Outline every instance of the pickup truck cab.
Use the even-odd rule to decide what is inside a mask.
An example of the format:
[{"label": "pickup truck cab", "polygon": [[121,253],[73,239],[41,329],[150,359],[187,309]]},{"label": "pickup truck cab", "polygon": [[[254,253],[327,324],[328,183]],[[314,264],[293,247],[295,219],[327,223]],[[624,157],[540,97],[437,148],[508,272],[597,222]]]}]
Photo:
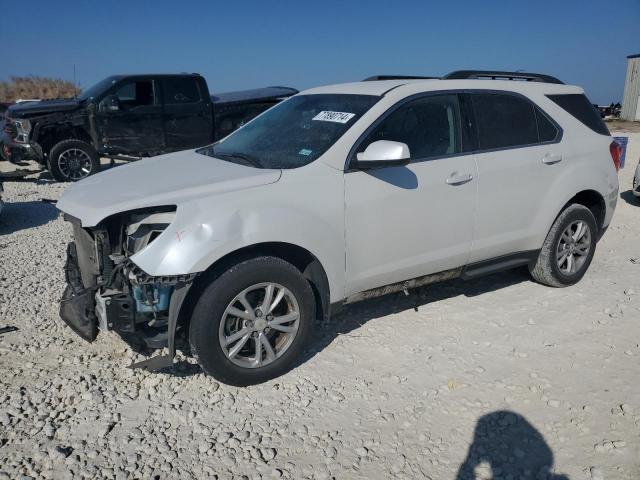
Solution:
[{"label": "pickup truck cab", "polygon": [[7,111],[3,142],[5,155],[11,160],[37,160],[49,169],[53,177],[59,181],[76,181],[98,172],[100,168],[100,157],[116,158],[120,156],[143,157],[203,146],[227,135],[243,124],[282,99],[295,94],[298,90],[282,87],[272,87],[210,96],[206,80],[198,74],[145,74],[141,75],[116,75],[108,77],[82,93],[77,99],[47,100],[12,105]]}]

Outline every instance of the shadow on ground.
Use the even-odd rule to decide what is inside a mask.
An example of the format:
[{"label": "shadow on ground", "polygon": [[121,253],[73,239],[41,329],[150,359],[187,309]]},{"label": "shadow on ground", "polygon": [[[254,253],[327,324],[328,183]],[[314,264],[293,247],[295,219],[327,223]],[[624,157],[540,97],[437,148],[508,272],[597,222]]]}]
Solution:
[{"label": "shadow on ground", "polygon": [[620,198],[622,199],[629,204],[635,206],[640,206],[640,198],[636,197],[632,192],[632,190],[628,190],[620,193]]},{"label": "shadow on ground", "polygon": [[379,298],[364,301],[348,306],[341,312],[332,318],[330,322],[317,325],[314,335],[314,339],[302,358],[300,364],[304,363],[323,350],[339,336],[348,334],[362,326],[370,320],[398,313],[420,307],[430,303],[448,299],[461,295],[468,297],[473,297],[497,290],[526,281],[532,281],[526,268],[522,268],[494,274],[489,276],[468,281],[457,279],[435,284],[412,290],[408,296],[402,292],[390,294]]},{"label": "shadow on ground", "polygon": [[25,201],[23,202],[7,202],[0,216],[0,235],[10,234],[22,230],[37,227],[45,224],[55,219],[60,213],[57,209],[54,204],[41,201]]},{"label": "shadow on ground", "polygon": [[550,480],[569,480],[566,475],[553,473],[554,456],[543,435],[522,416],[510,411],[496,411],[480,417],[475,428],[473,441],[469,449],[466,457],[459,469],[456,480],[472,480],[476,478],[526,478]]},{"label": "shadow on ground", "polygon": [[[315,355],[327,348],[333,341],[341,335],[347,335],[361,327],[370,320],[417,308],[430,303],[462,295],[469,297],[477,296],[526,281],[532,281],[526,268],[520,268],[468,281],[457,279],[410,290],[412,294],[408,296],[401,292],[359,302],[347,307],[328,322],[318,322],[315,327],[313,339],[310,345],[296,363],[293,369],[312,359]],[[162,372],[166,374],[182,377],[202,373],[201,369],[196,365],[185,362],[180,362]],[[178,349],[189,356],[189,345],[182,339],[177,339]],[[155,355],[152,351],[145,348],[134,348],[137,352],[146,355]]]}]

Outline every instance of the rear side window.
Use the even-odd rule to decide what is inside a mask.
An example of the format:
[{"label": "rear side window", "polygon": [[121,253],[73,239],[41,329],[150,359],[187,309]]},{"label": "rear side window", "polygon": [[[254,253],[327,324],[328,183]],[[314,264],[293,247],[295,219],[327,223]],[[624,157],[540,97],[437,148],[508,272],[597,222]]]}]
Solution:
[{"label": "rear side window", "polygon": [[569,113],[590,129],[602,135],[610,136],[608,129],[602,120],[600,115],[584,94],[559,94],[557,95],[548,95],[546,96]]},{"label": "rear side window", "polygon": [[168,105],[173,104],[195,103],[200,101],[201,97],[196,79],[184,77],[177,77],[173,78],[168,78],[163,80],[163,93],[164,103]]},{"label": "rear side window", "polygon": [[471,94],[475,116],[479,149],[484,150],[514,147],[535,144],[539,142],[538,129],[535,108],[531,102],[519,96],[496,93]]}]

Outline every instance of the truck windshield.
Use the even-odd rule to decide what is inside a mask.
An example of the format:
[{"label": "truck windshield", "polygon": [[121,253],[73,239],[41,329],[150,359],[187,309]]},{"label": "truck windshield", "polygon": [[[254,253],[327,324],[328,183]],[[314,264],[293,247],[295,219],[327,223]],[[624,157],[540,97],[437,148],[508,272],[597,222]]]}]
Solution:
[{"label": "truck windshield", "polygon": [[312,94],[292,97],[272,108],[218,143],[198,150],[198,153],[258,168],[275,169],[289,169],[301,167],[314,161],[330,147],[367,111],[380,99],[376,96],[345,94]]},{"label": "truck windshield", "polygon": [[106,78],[89,88],[83,91],[78,97],[79,100],[84,101],[97,97],[109,88],[118,80],[118,76],[111,76]]}]

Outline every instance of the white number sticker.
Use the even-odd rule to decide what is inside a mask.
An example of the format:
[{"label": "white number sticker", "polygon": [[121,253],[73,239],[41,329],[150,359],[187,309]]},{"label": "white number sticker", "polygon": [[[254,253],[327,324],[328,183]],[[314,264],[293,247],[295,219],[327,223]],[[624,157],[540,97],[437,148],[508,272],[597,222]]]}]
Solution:
[{"label": "white number sticker", "polygon": [[345,124],[352,118],[356,115],[353,113],[342,112],[330,111],[321,111],[311,120],[322,121],[326,121]]}]

